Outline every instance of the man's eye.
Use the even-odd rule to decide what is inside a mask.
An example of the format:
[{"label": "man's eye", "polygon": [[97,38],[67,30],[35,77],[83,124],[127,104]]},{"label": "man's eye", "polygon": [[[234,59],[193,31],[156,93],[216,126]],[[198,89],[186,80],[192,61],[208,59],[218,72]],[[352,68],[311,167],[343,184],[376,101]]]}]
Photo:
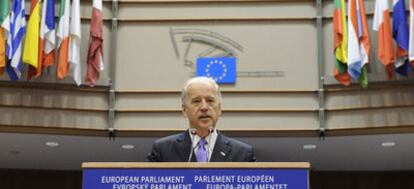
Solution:
[{"label": "man's eye", "polygon": [[198,99],[195,99],[191,102],[194,103],[200,103],[202,101]]}]

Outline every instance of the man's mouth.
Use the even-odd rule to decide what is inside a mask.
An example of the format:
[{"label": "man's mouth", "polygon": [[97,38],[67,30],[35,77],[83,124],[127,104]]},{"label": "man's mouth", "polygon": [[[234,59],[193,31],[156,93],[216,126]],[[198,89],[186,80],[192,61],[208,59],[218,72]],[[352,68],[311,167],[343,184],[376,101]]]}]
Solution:
[{"label": "man's mouth", "polygon": [[198,117],[200,118],[198,119],[207,119],[212,117],[208,115],[203,115]]}]

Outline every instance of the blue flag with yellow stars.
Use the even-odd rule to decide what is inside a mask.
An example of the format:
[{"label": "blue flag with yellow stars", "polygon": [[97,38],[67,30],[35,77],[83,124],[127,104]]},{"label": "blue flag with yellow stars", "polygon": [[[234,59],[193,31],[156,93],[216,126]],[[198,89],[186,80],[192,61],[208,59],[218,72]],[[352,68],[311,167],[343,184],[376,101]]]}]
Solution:
[{"label": "blue flag with yellow stars", "polygon": [[236,58],[234,57],[222,57],[218,58],[197,58],[196,72],[196,76],[203,76],[208,77],[213,79],[219,84],[234,84],[236,81]]}]

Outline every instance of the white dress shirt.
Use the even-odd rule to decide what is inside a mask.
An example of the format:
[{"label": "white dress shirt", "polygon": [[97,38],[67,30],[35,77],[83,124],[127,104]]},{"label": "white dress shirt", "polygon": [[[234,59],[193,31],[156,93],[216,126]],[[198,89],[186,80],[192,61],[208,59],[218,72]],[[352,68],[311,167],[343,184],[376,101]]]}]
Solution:
[{"label": "white dress shirt", "polygon": [[[216,142],[217,137],[217,133],[215,128],[212,133],[205,137],[206,142],[205,147],[207,149],[208,155],[208,161],[210,161],[212,153],[213,153],[214,146]],[[190,137],[193,145],[192,150],[193,148],[196,154],[199,148],[198,145],[198,143],[201,138],[197,135],[192,135],[191,133],[191,129],[189,130],[190,134]]]}]

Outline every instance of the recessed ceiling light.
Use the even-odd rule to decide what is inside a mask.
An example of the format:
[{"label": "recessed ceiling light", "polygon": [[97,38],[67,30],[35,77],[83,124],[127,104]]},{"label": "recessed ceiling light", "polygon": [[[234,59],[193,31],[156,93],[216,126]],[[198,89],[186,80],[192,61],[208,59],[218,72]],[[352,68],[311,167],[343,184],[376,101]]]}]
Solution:
[{"label": "recessed ceiling light", "polygon": [[317,148],[317,146],[313,144],[305,144],[307,145],[303,145],[303,149],[308,150],[312,150]]},{"label": "recessed ceiling light", "polygon": [[397,144],[394,142],[389,141],[387,142],[382,142],[381,145],[383,147],[393,147]]},{"label": "recessed ceiling light", "polygon": [[16,150],[12,150],[8,152],[13,155],[17,155],[21,152]]},{"label": "recessed ceiling light", "polygon": [[49,141],[45,143],[46,146],[51,147],[58,147],[59,145],[59,143],[54,141]]},{"label": "recessed ceiling light", "polygon": [[134,145],[128,144],[124,144],[120,147],[122,147],[122,149],[129,150],[133,149],[136,147]]}]

